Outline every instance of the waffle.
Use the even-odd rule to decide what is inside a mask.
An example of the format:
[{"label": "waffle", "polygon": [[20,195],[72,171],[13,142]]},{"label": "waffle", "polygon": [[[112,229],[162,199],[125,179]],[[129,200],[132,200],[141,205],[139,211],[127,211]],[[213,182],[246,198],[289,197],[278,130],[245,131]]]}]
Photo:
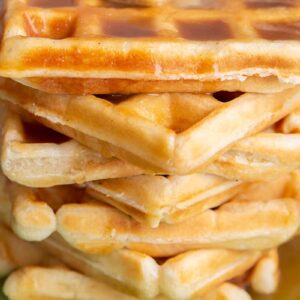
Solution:
[{"label": "waffle", "polygon": [[44,187],[65,184],[81,183],[92,180],[119,177],[125,177],[140,174],[142,171],[126,162],[116,159],[109,159],[105,158],[98,153],[88,149],[75,141],[48,129],[36,123],[22,121],[20,117],[16,114],[8,112],[6,116],[2,130],[2,148],[1,161],[2,169],[5,174],[10,180],[15,181],[23,185],[34,187]]},{"label": "waffle", "polygon": [[11,231],[1,224],[0,227],[1,240],[0,243],[0,274],[1,278],[7,275],[15,269],[21,267],[32,264],[38,264],[44,262],[48,258],[44,251],[33,245],[18,238],[10,232]]},{"label": "waffle", "polygon": [[[256,134],[292,112],[299,106],[299,88],[292,89],[272,95],[245,94],[227,103],[222,103],[208,95],[179,94],[141,95],[122,101],[118,104],[90,96],[77,97],[71,96],[57,96],[43,93],[27,88],[12,81],[3,79],[0,83],[0,98],[14,104],[31,114],[34,118],[48,126],[71,137],[91,148],[100,152],[106,156],[116,156],[139,166],[148,172],[167,174],[183,174],[200,171],[220,157],[220,164],[210,173],[219,173],[235,177],[231,171],[237,171],[239,175],[254,179],[256,174],[263,178],[263,175],[278,174],[284,165],[285,171],[293,169],[299,166],[299,139],[285,135],[268,133]],[[261,174],[254,171],[253,163],[257,166],[262,166]],[[231,145],[233,153],[228,155],[226,151]],[[229,165],[229,171],[226,173],[224,165]],[[281,142],[285,140],[290,140],[289,145]],[[182,115],[183,108],[186,114]],[[226,157],[220,156],[223,152]],[[250,139],[246,137],[253,135]]]},{"label": "waffle", "polygon": [[[99,152],[92,151],[73,140],[69,140],[66,136],[61,135],[25,118],[21,120],[20,115],[10,112],[5,114],[1,138],[2,150],[1,160],[2,170],[9,179],[23,185],[34,187],[45,187],[64,184],[81,183],[91,180],[131,176],[147,172],[121,160],[104,158]],[[229,151],[207,167],[206,172],[223,176],[232,179],[239,179],[251,181],[260,180],[269,180],[293,169],[297,166],[298,140],[296,135],[275,134],[270,132],[262,134],[260,139],[247,139],[248,143],[242,144],[241,152],[251,148],[255,152],[261,151],[263,156],[268,157],[268,161],[253,159],[250,154],[242,156],[242,152],[237,158],[235,151]],[[270,162],[271,150],[276,158],[280,155],[281,162],[274,158],[274,163]],[[286,123],[290,116],[283,122]],[[292,150],[290,144],[294,145]]]},{"label": "waffle", "polygon": [[[4,290],[5,294],[12,300],[34,300],[45,299],[68,300],[97,300],[103,298],[110,300],[116,300],[120,299],[129,300],[137,300],[137,298],[121,293],[102,283],[97,282],[87,277],[73,271],[54,268],[28,267],[17,271],[12,274],[5,283]],[[250,300],[251,298],[247,292],[236,286],[230,283],[225,283],[220,286],[212,293],[205,296],[200,299],[207,300],[233,300],[237,299],[242,300]],[[164,297],[160,296],[154,299],[157,300],[168,300]]]},{"label": "waffle", "polygon": [[253,270],[251,277],[251,286],[256,292],[265,294],[269,294],[273,293],[277,290],[279,282],[279,259],[277,250],[271,250],[264,255],[256,265]]},{"label": "waffle", "polygon": [[[150,257],[144,254],[129,250],[122,250],[113,252],[107,255],[88,256],[82,254],[67,246],[59,239],[50,238],[42,242],[44,248],[55,256],[60,258],[68,265],[85,274],[93,277],[99,280],[103,280],[103,274],[112,278],[118,281],[117,288],[123,287],[123,291],[129,291],[133,292],[143,299],[154,298],[159,292],[167,296],[171,299],[191,299],[204,294],[226,281],[241,275],[252,267],[255,263],[260,261],[262,254],[258,251],[232,251],[219,249],[191,251],[163,261],[159,264]],[[193,260],[193,264],[189,263]]]},{"label": "waffle", "polygon": [[219,206],[230,199],[243,189],[245,185],[238,181],[229,181],[217,176],[202,174],[193,174],[184,176],[150,176],[144,175],[125,178],[113,179],[87,183],[87,193],[95,198],[110,204],[133,217],[137,221],[152,227],[157,227],[160,222],[175,223],[183,221],[210,208]]},{"label": "waffle", "polygon": [[[209,208],[217,206],[228,200],[239,192],[244,185],[239,181],[229,181],[213,175],[198,174],[183,176],[151,176],[144,175],[124,178],[117,181],[103,181],[102,185],[98,182],[87,183],[89,195],[110,203],[128,213],[139,221],[155,227],[162,221],[170,223],[178,222]],[[44,187],[56,184],[65,184],[74,181],[79,182],[93,179],[126,175],[133,175],[141,171],[131,165],[116,159],[99,159],[109,162],[105,164],[99,163],[98,154],[78,144],[74,140],[66,143],[72,143],[75,154],[69,153],[69,147],[64,148],[63,144],[47,143],[41,143],[41,137],[36,143],[24,133],[24,128],[17,114],[8,113],[3,131],[2,152],[2,169],[8,178],[21,184],[32,186]],[[54,218],[49,210],[46,214],[47,204],[42,208],[40,202],[32,200],[37,198],[30,189],[21,188],[26,196],[20,205],[20,197],[15,206],[15,219],[24,217],[22,208],[19,216],[17,207],[40,207],[40,213],[49,218],[41,218],[40,221],[48,221],[45,227],[38,233],[31,232],[26,236],[22,234],[24,223],[19,229],[19,222],[16,222],[16,232],[27,240],[40,240],[51,234],[54,227],[48,222]],[[50,141],[51,136],[45,128],[36,124],[39,133],[46,141]],[[81,166],[86,165],[91,168],[81,169],[75,165],[78,160]],[[52,149],[57,149],[57,155],[53,155]],[[142,190],[138,194],[137,183]],[[28,234],[27,225],[24,230]],[[119,195],[125,195],[119,200]],[[35,133],[31,129],[31,136]],[[16,190],[18,185],[11,189]],[[101,188],[104,184],[106,189]],[[86,175],[82,176],[83,171]]]},{"label": "waffle", "polygon": [[[53,269],[37,267],[27,267],[12,274],[5,283],[4,290],[11,300],[27,300],[42,299],[40,297],[54,297],[59,300],[72,299],[98,299],[102,297],[109,300],[120,299],[138,299],[126,294],[122,294],[117,290],[110,287],[101,282],[97,281],[97,283],[91,279],[83,275],[64,269]],[[231,283],[227,282],[220,285],[201,297],[204,300],[250,300],[251,298],[246,291]],[[263,271],[260,275],[261,283],[265,282],[271,276]],[[185,295],[180,298],[176,295],[170,299],[191,299]],[[168,299],[163,296],[159,296],[154,299],[159,300]],[[80,291],[79,295],[75,292],[80,286]],[[270,253],[275,253],[275,250],[271,250],[266,255]],[[69,292],[65,294],[63,287]],[[255,266],[254,273],[258,274]],[[34,281],[34,285],[29,283]],[[19,298],[20,294],[24,297]]]},{"label": "waffle", "polygon": [[[171,224],[186,220],[190,217],[195,215],[210,208],[217,207],[231,198],[238,193],[237,198],[241,200],[245,199],[266,200],[280,197],[285,194],[288,197],[295,198],[295,193],[291,193],[287,194],[287,185],[291,184],[293,176],[281,174],[277,179],[269,182],[245,184],[240,182],[228,181],[216,176],[201,174],[194,174],[183,176],[148,176],[144,175],[125,178],[111,179],[87,183],[87,193],[94,198],[116,207],[132,217],[139,222],[145,223],[149,226],[154,227],[158,226],[158,220]],[[194,205],[187,207],[188,201],[196,201]],[[169,204],[169,211],[166,209]],[[151,215],[145,214],[145,211]]]},{"label": "waffle", "polygon": [[39,241],[45,239],[53,233],[56,229],[56,220],[55,211],[64,204],[76,201],[76,199],[81,199],[82,195],[82,190],[67,186],[59,187],[48,189],[39,189],[41,190],[27,188],[9,181],[0,172],[0,192],[1,196],[0,203],[0,213],[1,221],[7,225],[12,227],[14,233],[24,240],[31,241]]},{"label": "waffle", "polygon": [[[240,275],[253,266],[261,257],[260,251],[233,251],[220,249],[210,250],[201,250],[191,251],[165,261],[161,261],[160,265],[149,256],[130,250],[121,250],[115,251],[109,254],[99,255],[87,255],[79,252],[67,245],[60,237],[56,234],[38,244],[47,252],[63,261],[70,266],[88,275],[107,282],[112,283],[117,287],[123,290],[133,292],[142,297],[154,297],[159,291],[167,295],[173,299],[177,299],[179,294],[188,299],[193,295],[199,295],[205,293],[225,281]],[[169,280],[170,276],[181,283],[176,288],[171,286]],[[184,274],[195,274],[187,277]],[[1,205],[5,204],[2,199]],[[10,213],[6,211],[6,216]],[[193,260],[193,264],[188,263]]]},{"label": "waffle", "polygon": [[[61,193],[57,195],[57,191],[65,188],[50,190],[53,195],[47,195],[47,190],[36,195],[45,202],[36,204],[35,200],[28,199],[21,194],[17,194],[21,205],[16,205],[14,200],[10,209],[7,204],[11,200],[3,198],[2,209],[8,207],[3,213],[8,218],[7,222],[12,222],[17,233],[28,239],[35,239],[39,240],[48,236],[53,230],[52,223],[48,224],[47,219],[52,218],[53,212],[49,206],[56,211],[56,229],[66,241],[76,248],[86,253],[95,254],[93,253],[103,254],[125,246],[130,249],[140,251],[151,256],[172,256],[187,250],[202,248],[223,247],[230,249],[263,249],[273,247],[289,239],[299,227],[299,209],[297,200],[287,199],[268,200],[271,198],[275,199],[281,195],[284,188],[284,182],[279,184],[277,180],[273,185],[277,186],[278,190],[274,189],[271,184],[261,191],[265,198],[255,197],[255,189],[250,189],[244,197],[240,196],[233,201],[223,205],[215,210],[208,210],[201,214],[196,215],[183,222],[175,224],[162,224],[157,228],[150,228],[133,220],[114,208],[107,206],[84,195],[81,190],[68,189],[65,194]],[[42,212],[49,212],[49,217],[36,221],[36,213],[28,208],[37,206]],[[254,232],[252,223],[256,224],[257,228]],[[71,200],[74,203],[68,204]],[[115,224],[112,228],[110,224]]]},{"label": "waffle", "polygon": [[[37,244],[50,254],[60,259],[70,266],[88,275],[107,282],[124,291],[128,291],[133,292],[141,297],[153,298],[160,291],[168,295],[174,300],[179,293],[187,298],[194,294],[202,294],[225,281],[241,274],[251,267],[261,256],[260,251],[249,251],[211,250],[200,250],[188,252],[168,260],[160,265],[150,256],[130,250],[119,250],[108,254],[96,255],[87,255],[79,252],[69,246],[56,234]],[[166,285],[170,276],[176,277],[178,282],[182,278],[186,278],[185,273],[194,274],[183,281],[176,288]],[[211,263],[218,258],[218,264]],[[194,265],[188,262],[194,260]],[[197,269],[201,273],[196,273]]]},{"label": "waffle", "polygon": [[125,300],[137,300],[137,298],[121,293],[102,283],[91,279],[85,276],[70,270],[58,268],[26,267],[15,272],[6,280],[4,287],[4,293],[8,296],[10,300],[38,300],[42,299],[69,300],[97,300],[105,297],[105,299],[110,300],[124,299]]},{"label": "waffle", "polygon": [[195,216],[184,222],[177,224],[162,224],[157,228],[150,228],[136,222],[117,210],[99,203],[73,204],[64,205],[57,211],[57,231],[62,235],[64,239],[74,247],[86,253],[95,254],[107,253],[115,249],[126,248],[142,252],[154,257],[172,256],[188,250],[203,248],[252,249],[264,249],[277,246],[291,238],[296,232],[299,226],[299,205],[296,200],[288,199],[276,199],[265,201],[234,201],[223,205],[216,210],[210,210]]},{"label": "waffle", "polygon": [[87,95],[92,94],[122,94],[159,93],[175,93],[179,92],[192,93],[197,93],[200,91],[203,93],[212,93],[218,91],[226,91],[233,92],[237,91],[267,93],[275,93],[283,91],[294,86],[293,84],[280,82],[276,77],[272,76],[260,78],[256,76],[252,76],[242,81],[238,80],[216,80],[210,81],[188,80],[141,80],[119,79],[103,79],[95,78],[91,79],[81,78],[41,78],[19,79],[14,79],[23,84],[49,93],[62,94],[83,94]]},{"label": "waffle", "polygon": [[9,187],[12,204],[12,213],[11,225],[15,233],[20,237],[25,240],[30,241],[39,241],[44,239],[51,235],[56,229],[56,219],[55,214],[51,207],[44,201],[38,198],[37,194],[30,190],[17,185],[11,183]]},{"label": "waffle", "polygon": [[[224,90],[223,82],[229,80],[233,86],[240,87],[242,81],[252,76],[257,76],[259,83],[253,90],[258,91],[265,77],[274,76],[279,82],[296,84],[300,83],[299,69],[298,38],[299,1],[295,0],[291,2],[274,0],[206,1],[169,1],[164,6],[145,8],[127,7],[114,6],[112,2],[97,0],[69,0],[49,4],[48,0],[43,1],[23,0],[8,0],[0,59],[1,63],[0,70],[1,75],[16,79],[28,84],[53,92],[85,92],[92,93],[107,92],[107,88],[102,85],[119,85],[117,92],[124,92],[120,85],[130,85],[138,81],[142,81],[135,92],[153,92],[149,86],[155,85],[155,81],[160,81],[159,92],[170,86],[177,86],[176,91],[185,92],[193,86],[198,86],[193,91],[199,91],[199,85],[194,81],[209,82],[216,81],[222,83],[220,88]],[[132,3],[150,4],[162,2],[144,1],[136,1]],[[61,90],[66,78],[68,82],[68,90]],[[75,85],[79,80],[84,83],[79,86]],[[142,85],[147,85],[144,91]]]},{"label": "waffle", "polygon": [[217,289],[208,295],[207,296],[204,300],[238,300],[236,299],[243,300],[251,300],[251,296],[244,290],[234,285],[229,283],[226,283],[222,285]]},{"label": "waffle", "polygon": [[[133,291],[139,295],[145,297],[153,297],[160,291],[167,295],[173,299],[183,299],[177,296],[182,295],[185,299],[202,294],[225,281],[240,275],[257,263],[250,278],[255,286],[256,283],[259,286],[261,280],[270,280],[270,272],[266,273],[264,265],[268,261],[274,257],[265,252],[261,255],[259,251],[233,251],[221,249],[217,250],[200,250],[187,252],[165,261],[162,260],[159,265],[149,256],[130,250],[120,250],[104,255],[86,255],[75,250],[68,246],[56,235],[55,235],[39,244],[45,250],[56,257],[62,260],[70,266],[88,275],[101,280],[108,277],[115,281],[127,291]],[[1,207],[6,206],[3,197],[1,200]],[[178,281],[178,285],[172,286],[173,279]],[[61,204],[55,202],[53,206],[58,206]],[[248,194],[250,195],[253,189],[249,189]],[[280,188],[277,193],[282,193]],[[19,248],[13,248],[17,252]],[[278,187],[280,182],[274,186]],[[273,191],[275,197],[277,192]],[[6,216],[10,213],[6,211]],[[27,256],[22,255],[23,259]],[[172,280],[169,280],[171,275]]]}]

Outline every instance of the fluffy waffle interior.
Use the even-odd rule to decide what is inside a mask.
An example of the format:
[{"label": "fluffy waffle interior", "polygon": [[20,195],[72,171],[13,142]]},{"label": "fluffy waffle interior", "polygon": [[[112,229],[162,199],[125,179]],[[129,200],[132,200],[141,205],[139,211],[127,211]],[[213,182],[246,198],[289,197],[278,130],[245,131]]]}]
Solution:
[{"label": "fluffy waffle interior", "polygon": [[[192,80],[200,80],[208,83],[204,90],[214,85],[218,89],[222,88],[222,80],[230,80],[229,88],[238,87],[245,78],[254,76],[263,77],[274,76],[287,83],[299,83],[299,18],[300,14],[299,1],[258,0],[172,1],[158,8],[152,7],[145,8],[128,6],[126,0],[123,6],[116,6],[111,1],[91,0],[64,0],[60,1],[38,0],[8,0],[0,62],[1,75],[19,79],[26,78],[24,82],[53,92],[62,91],[64,78],[83,78],[81,87],[76,86],[75,81],[69,82],[68,92],[101,92],[106,81],[94,82],[94,78],[108,80],[108,84],[115,84],[108,79],[116,79],[118,92],[126,92],[126,86],[130,83],[139,85],[134,92],[152,92],[156,89],[153,80],[163,81],[157,91],[174,87],[174,80],[182,80],[178,85],[178,91],[198,90],[201,85]],[[257,79],[252,81],[245,88],[253,86],[255,91],[259,91],[268,81]],[[147,83],[138,83],[141,79]],[[151,2],[143,2],[151,6]],[[190,84],[184,80],[191,80]],[[120,83],[119,79],[126,80]],[[213,81],[219,81],[219,85]]]},{"label": "fluffy waffle interior", "polygon": [[[266,179],[299,167],[299,135],[273,131],[277,128],[270,129],[276,122],[297,110],[299,106],[299,88],[290,89],[281,93],[267,95],[246,93],[228,102],[224,103],[209,95],[189,94],[138,95],[121,101],[117,98],[109,101],[92,96],[85,96],[51,95],[31,89],[9,80],[0,79],[0,97],[22,109],[40,122],[109,157],[115,156],[139,166],[148,173],[181,174],[203,171],[231,178],[238,178],[248,180]],[[266,133],[262,131],[270,128]]]}]

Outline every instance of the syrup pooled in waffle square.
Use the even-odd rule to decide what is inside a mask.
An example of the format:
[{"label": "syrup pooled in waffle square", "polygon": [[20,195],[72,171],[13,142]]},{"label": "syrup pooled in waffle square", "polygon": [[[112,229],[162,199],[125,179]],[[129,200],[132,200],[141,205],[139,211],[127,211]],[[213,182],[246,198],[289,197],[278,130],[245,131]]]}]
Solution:
[{"label": "syrup pooled in waffle square", "polygon": [[[278,175],[282,169],[291,170],[299,167],[299,136],[270,132],[261,132],[296,110],[300,104],[300,91],[298,87],[279,93],[267,95],[246,93],[242,95],[238,94],[233,100],[227,102],[226,98],[217,96],[197,94],[184,94],[138,95],[124,99],[114,98],[107,100],[91,96],[52,95],[29,88],[8,79],[0,79],[0,98],[16,105],[35,119],[52,128],[109,157],[115,156],[139,166],[149,174],[187,174],[205,171],[237,179],[240,174],[246,180],[262,179],[275,172]],[[216,161],[218,166],[209,166]],[[261,166],[260,173],[255,170]]]},{"label": "syrup pooled in waffle square", "polygon": [[[280,82],[291,84],[300,84],[299,25],[300,12],[298,0],[291,1],[265,0],[166,1],[166,5],[155,7],[132,7],[127,0],[120,6],[109,1],[93,0],[64,0],[60,1],[40,0],[7,0],[2,47],[0,57],[0,74],[51,92],[86,93],[134,92],[191,91],[227,89],[223,81],[229,80],[227,88],[233,90],[241,87],[241,82],[250,78],[249,84],[244,84],[245,91],[258,91],[262,88],[266,90],[269,80],[273,86],[268,92],[284,88],[274,87]],[[134,1],[133,4],[161,4],[162,2]],[[205,82],[201,86],[197,81]],[[66,88],[62,87],[66,81]]]},{"label": "syrup pooled in waffle square", "polygon": [[81,145],[75,141],[35,122],[25,121],[17,114],[11,112],[7,112],[2,123],[2,144],[1,165],[4,173],[10,180],[15,181],[23,185],[34,187],[45,187],[64,184],[82,183],[87,181],[119,177],[123,177],[141,174],[142,171],[130,164],[120,160],[111,158],[112,159],[105,158],[99,153],[89,149]]}]

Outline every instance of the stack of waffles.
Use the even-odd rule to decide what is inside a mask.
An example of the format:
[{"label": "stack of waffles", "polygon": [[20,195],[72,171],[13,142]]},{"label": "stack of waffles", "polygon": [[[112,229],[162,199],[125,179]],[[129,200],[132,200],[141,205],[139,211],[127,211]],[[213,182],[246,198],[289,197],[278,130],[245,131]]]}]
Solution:
[{"label": "stack of waffles", "polygon": [[279,280],[279,265],[277,248],[297,235],[300,225],[300,104],[300,0],[14,0],[7,0],[4,6],[2,42],[0,52],[1,145],[0,210],[0,274],[9,275],[3,289],[10,300],[40,300],[157,299],[250,300],[249,290],[268,294],[275,291]]}]

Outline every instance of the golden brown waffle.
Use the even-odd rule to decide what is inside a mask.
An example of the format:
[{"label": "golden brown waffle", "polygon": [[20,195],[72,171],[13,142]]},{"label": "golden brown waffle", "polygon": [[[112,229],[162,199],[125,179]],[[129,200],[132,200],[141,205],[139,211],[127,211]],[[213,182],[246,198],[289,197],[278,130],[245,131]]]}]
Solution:
[{"label": "golden brown waffle", "polygon": [[238,181],[229,181],[218,176],[202,174],[193,174],[184,176],[149,176],[145,175],[87,183],[87,193],[95,198],[110,204],[133,217],[136,220],[152,227],[157,227],[160,222],[175,223],[183,221],[210,208],[219,206],[230,199],[243,189],[245,185]]},{"label": "golden brown waffle", "polygon": [[269,252],[265,253],[258,263],[257,263],[252,272],[251,277],[251,286],[256,292],[266,294],[272,294],[277,290],[279,282],[279,259],[277,250],[270,250]]},{"label": "golden brown waffle", "polygon": [[[154,256],[171,256],[191,249],[219,247],[224,247],[230,249],[263,249],[276,246],[290,238],[299,227],[299,211],[298,202],[290,199],[265,200],[280,197],[283,187],[275,193],[276,189],[266,197],[268,190],[272,191],[272,184],[263,191],[264,198],[250,198],[254,192],[250,189],[249,202],[246,195],[240,196],[235,200],[220,207],[216,210],[209,210],[201,214],[196,215],[181,223],[175,224],[163,224],[154,229],[138,223],[117,210],[88,198],[82,198],[82,192],[71,194],[69,189],[68,194],[59,193],[59,197],[55,196],[57,189],[52,191],[53,195],[49,199],[49,194],[40,193],[38,198],[46,202],[36,202],[35,198],[26,198],[22,193],[18,195],[19,203],[13,200],[11,210],[6,203],[9,199],[3,198],[2,207],[7,207],[5,214],[8,218],[8,222],[13,221],[15,231],[28,239],[40,239],[40,232],[44,238],[53,231],[52,223],[48,226],[48,220],[52,218],[53,213],[49,206],[59,208],[57,214],[57,230],[72,246],[87,253],[106,253],[118,248],[127,247]],[[47,211],[50,215],[42,220],[35,220],[40,210],[44,215]],[[64,204],[71,201],[80,203]],[[257,226],[253,233],[253,223]],[[9,217],[12,210],[12,219]]]},{"label": "golden brown waffle", "polygon": [[120,290],[138,295],[142,298],[154,298],[159,292],[159,266],[153,258],[145,254],[129,250],[125,250],[115,251],[109,254],[94,256],[83,254],[67,245],[58,235],[54,235],[41,243],[38,244],[55,257],[59,258],[70,267],[79,271],[98,280],[106,282]]},{"label": "golden brown waffle", "polygon": [[[92,182],[88,184],[88,193],[98,199],[109,203],[121,209],[139,221],[155,227],[162,221],[170,223],[178,222],[212,207],[217,206],[227,201],[239,192],[245,186],[239,181],[230,181],[214,175],[199,174],[183,176],[150,176],[144,175],[124,178],[117,181]],[[110,177],[126,175],[133,175],[141,171],[131,165],[116,159],[107,160],[99,159],[100,155],[80,145],[74,141],[65,142],[73,145],[74,155],[68,151],[70,147],[64,148],[63,144],[55,144],[49,135],[48,130],[39,125],[29,127],[33,136],[32,128],[39,128],[42,139],[34,140],[26,135],[20,119],[16,114],[9,113],[3,129],[2,154],[2,170],[11,180],[32,186],[44,187],[50,185],[68,183],[81,180],[96,179],[105,176]],[[14,195],[14,228],[19,235],[28,240],[42,240],[54,231],[53,214],[45,204],[40,202],[34,192],[30,189],[11,184],[14,194],[18,191],[18,195]],[[46,218],[37,219],[45,225],[40,224],[38,232],[27,232],[30,226],[36,227],[29,218],[29,224],[25,225],[28,215],[23,212],[37,211]],[[76,167],[76,161],[88,166],[87,171]],[[41,143],[44,139],[49,143]],[[53,149],[57,150],[53,156]],[[88,175],[83,177],[82,172]],[[23,235],[23,230],[28,236]],[[26,206],[29,210],[23,210]]]},{"label": "golden brown waffle", "polygon": [[76,272],[61,268],[26,267],[15,272],[7,279],[4,288],[4,293],[8,296],[10,300],[44,300],[48,299],[63,300],[97,300],[105,297],[108,300],[116,300],[120,299],[129,300],[138,300],[135,297],[121,293],[118,291],[98,281],[93,280]]},{"label": "golden brown waffle", "polygon": [[[38,123],[22,120],[19,115],[9,112],[4,119],[1,138],[2,150],[1,160],[2,170],[9,179],[23,185],[34,187],[46,187],[61,184],[80,183],[91,180],[131,176],[147,172],[121,160],[104,158],[100,153],[89,149],[66,137],[48,129]],[[207,167],[206,171],[222,175],[233,179],[240,178],[244,180],[264,180],[271,179],[289,170],[294,169],[297,164],[298,139],[296,135],[284,135],[265,133],[262,139],[249,140],[244,146],[244,150],[250,147],[254,150],[257,141],[257,149],[265,149],[265,157],[272,151],[278,156],[281,152],[282,164],[277,162],[273,164],[269,161],[254,161],[250,155],[242,160],[242,152],[237,159],[235,150],[223,155],[212,164]],[[261,148],[259,141],[264,142]],[[293,143],[293,149],[289,146]]]},{"label": "golden brown waffle", "polygon": [[[263,254],[258,251],[233,251],[220,249],[191,251],[166,260],[159,264],[150,257],[144,254],[129,250],[122,250],[113,252],[107,255],[87,256],[67,246],[59,239],[50,238],[42,242],[43,247],[53,255],[60,258],[69,266],[85,274],[93,277],[99,280],[107,279],[107,276],[115,280],[113,283],[118,283],[116,287],[120,289],[120,283],[123,290],[133,292],[143,298],[152,298],[161,293],[173,299],[190,299],[204,294],[226,281],[241,275],[251,268],[257,262],[259,262]],[[102,277],[106,274],[106,278]]]},{"label": "golden brown waffle", "polygon": [[126,162],[116,159],[110,159],[104,158],[101,154],[91,150],[70,139],[43,126],[33,122],[24,122],[17,114],[9,113],[6,114],[2,129],[2,147],[1,162],[2,170],[8,178],[21,184],[33,187],[45,187],[64,184],[81,183],[93,180],[136,175],[142,173],[142,171]]},{"label": "golden brown waffle", "polygon": [[[38,300],[42,299],[69,300],[97,300],[102,298],[108,300],[137,300],[137,298],[121,293],[102,283],[97,282],[87,277],[73,271],[55,268],[27,267],[13,273],[7,280],[4,287],[5,294],[12,300]],[[212,292],[200,299],[207,300],[250,300],[251,298],[247,292],[236,286],[230,283],[226,283],[221,285]],[[168,298],[159,295],[155,300],[167,300]]]},{"label": "golden brown waffle", "polygon": [[44,251],[33,245],[20,239],[13,234],[12,234],[10,230],[6,228],[2,223],[0,226],[1,241],[0,242],[0,274],[1,278],[7,275],[15,269],[21,267],[32,264],[38,264],[44,262],[49,258]]},{"label": "golden brown waffle", "polygon": [[149,228],[131,219],[117,210],[99,203],[71,204],[63,205],[57,213],[57,231],[74,247],[89,254],[104,253],[114,249],[127,248],[143,252],[155,257],[176,255],[187,250],[203,248],[250,249],[264,249],[276,246],[288,240],[295,234],[299,227],[299,204],[296,200],[288,199],[275,199],[267,201],[234,201],[223,205],[216,210],[209,210],[191,218],[187,221],[177,224],[161,224],[157,229]]},{"label": "golden brown waffle", "polygon": [[95,78],[91,79],[83,78],[46,78],[14,79],[23,84],[49,93],[64,94],[128,94],[151,93],[180,92],[199,93],[210,93],[218,91],[229,91],[233,92],[237,91],[267,93],[276,93],[295,86],[292,84],[280,82],[275,76],[262,77],[252,76],[242,81],[238,80],[216,80],[210,81],[188,80],[141,80],[119,79],[103,79]]},{"label": "golden brown waffle", "polygon": [[55,211],[64,204],[76,201],[77,199],[81,199],[83,191],[72,186],[66,186],[48,189],[32,189],[24,187],[9,181],[0,172],[0,192],[1,196],[0,201],[0,213],[1,221],[5,223],[7,226],[11,226],[15,233],[24,240],[33,241],[39,241],[45,239],[56,230],[56,222]]},{"label": "golden brown waffle", "polygon": [[203,299],[206,300],[251,300],[251,296],[244,290],[230,283],[226,283],[220,286],[220,287],[209,294]]},{"label": "golden brown waffle", "polygon": [[[27,267],[12,274],[6,282],[4,288],[5,293],[9,296],[11,300],[37,299],[43,295],[44,300],[46,296],[61,300],[72,299],[99,299],[99,297],[105,297],[105,299],[137,299],[137,298],[121,293],[117,290],[112,288],[99,280],[96,282],[89,278],[80,274],[64,269],[53,269],[37,267]],[[196,252],[186,256],[182,255],[180,258],[171,260],[168,266],[168,274],[172,280],[176,280],[176,272],[172,269],[172,265],[188,264],[190,269],[193,263],[190,263],[187,258],[191,259],[195,259],[195,264],[202,260],[202,268],[210,263],[208,269],[212,268],[212,259],[214,258],[214,265],[216,269],[224,263],[227,257],[227,262],[230,266],[230,258],[234,258],[234,252],[231,257],[229,251],[219,250],[204,250],[201,258],[196,256]],[[206,300],[250,300],[251,298],[244,290],[231,283],[224,283],[209,289],[208,293],[202,294],[201,299]],[[251,282],[255,273],[256,280],[261,279],[256,283],[262,285],[272,278],[272,274],[261,271],[267,257],[272,258],[277,256],[276,250],[269,250],[263,257],[249,274],[249,278],[246,279],[246,283]],[[168,294],[169,298],[162,296],[155,297],[156,300],[171,299],[196,299],[200,294],[193,294],[192,291],[184,292],[178,290],[178,286],[174,285],[174,289]],[[247,264],[247,260],[246,255],[236,253],[236,258],[241,257],[237,261],[231,260],[231,267],[237,269],[242,266]],[[220,270],[218,277],[226,277],[230,272],[229,268],[222,273]],[[272,262],[276,268],[276,272],[278,272],[278,265],[273,258]],[[221,255],[217,259],[213,256],[218,253]],[[180,280],[186,281],[184,274]],[[180,282],[183,286],[188,284],[185,282]],[[63,287],[68,291],[67,295],[62,288]],[[194,276],[200,275],[195,272]],[[79,294],[74,291],[80,290]],[[86,285],[93,282],[93,285]],[[22,298],[18,298],[21,293]],[[204,259],[208,259],[205,263]],[[203,272],[200,277],[204,275]]]},{"label": "golden brown waffle", "polygon": [[[116,156],[138,165],[148,172],[168,174],[181,174],[195,172],[207,168],[208,172],[230,177],[254,180],[289,171],[299,166],[299,136],[290,136],[272,132],[257,133],[267,128],[299,107],[299,88],[291,89],[281,93],[271,95],[253,94],[245,94],[227,103],[223,103],[208,95],[179,94],[141,95],[122,101],[118,104],[91,96],[76,97],[72,96],[60,96],[47,94],[28,88],[9,80],[1,79],[0,84],[0,98],[16,105],[44,124],[77,140],[81,143],[102,153],[106,156]],[[208,165],[214,161],[213,167]]]},{"label": "golden brown waffle", "polygon": [[[116,83],[118,93],[126,91],[131,79],[133,85],[138,84],[136,92],[153,92],[150,86],[155,86],[157,80],[161,86],[153,91],[170,91],[167,87],[171,87],[172,91],[191,91],[188,80],[195,86],[194,92],[199,91],[196,81],[210,82],[216,81],[221,84],[214,83],[217,89],[224,89],[223,82],[229,80],[231,86],[240,87],[243,80],[256,75],[258,83],[252,90],[258,91],[261,86],[267,87],[263,78],[273,76],[282,82],[300,84],[299,68],[298,21],[300,15],[299,1],[257,0],[166,1],[166,6],[145,8],[127,7],[114,6],[112,2],[97,0],[66,0],[62,1],[36,0],[7,0],[7,9],[0,61],[1,75],[16,78],[25,83],[54,92],[114,92],[103,86],[107,84],[111,87]],[[132,4],[154,5],[163,3],[159,1],[136,1]],[[64,78],[69,82],[66,89],[62,90]],[[83,82],[81,86],[76,86],[78,79]],[[245,84],[248,92],[250,87]]]},{"label": "golden brown waffle", "polygon": [[[53,236],[38,245],[43,247],[47,252],[63,261],[70,266],[88,275],[101,280],[105,280],[120,288],[137,293],[140,297],[153,297],[160,291],[174,299],[181,295],[185,298],[189,298],[193,295],[201,295],[225,281],[243,274],[247,269],[251,268],[261,255],[259,251],[249,251],[211,250],[198,250],[185,253],[174,258],[162,261],[160,266],[150,256],[130,250],[121,250],[115,251],[109,254],[99,255],[89,255],[83,254],[68,246],[57,236]],[[179,283],[176,288],[171,286],[170,276]],[[5,201],[3,198],[0,203],[5,206]],[[195,274],[187,277],[184,274]],[[11,214],[7,210],[6,215]],[[36,214],[40,215],[38,209]],[[193,260],[193,264],[188,263]]]}]

